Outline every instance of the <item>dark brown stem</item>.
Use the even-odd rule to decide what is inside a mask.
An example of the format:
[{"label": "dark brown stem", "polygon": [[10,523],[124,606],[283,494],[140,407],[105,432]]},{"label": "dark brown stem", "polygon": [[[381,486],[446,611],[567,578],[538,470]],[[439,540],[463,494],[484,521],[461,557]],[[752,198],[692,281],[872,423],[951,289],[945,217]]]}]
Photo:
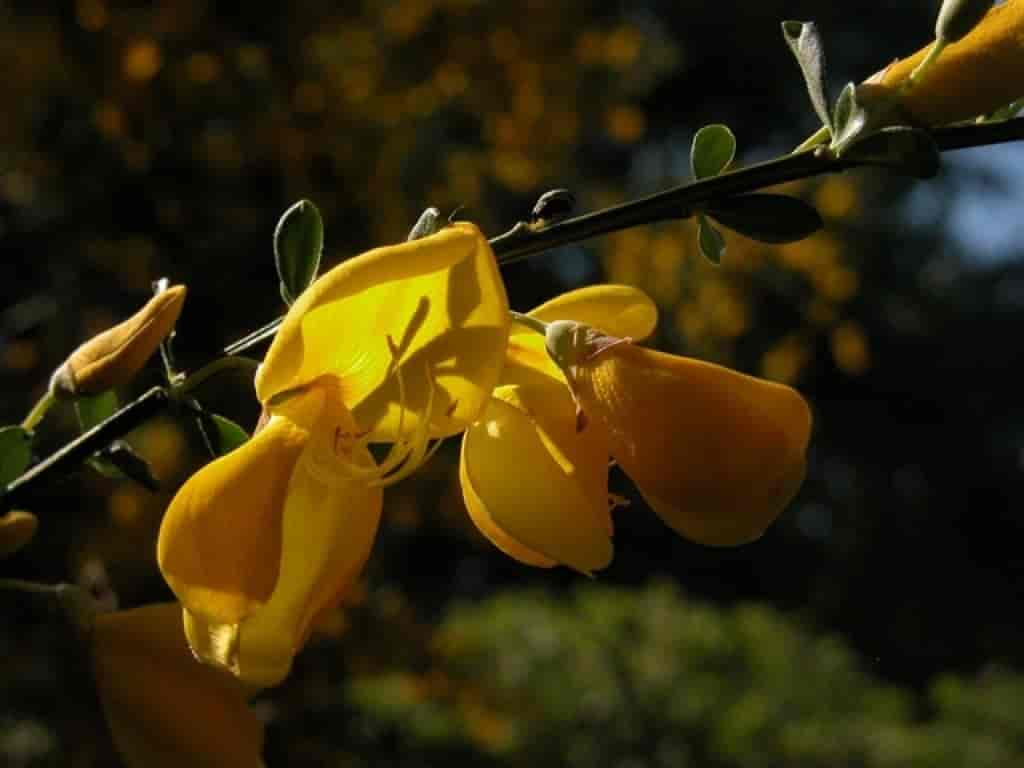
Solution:
[{"label": "dark brown stem", "polygon": [[[666,220],[688,218],[702,205],[717,199],[750,192],[794,180],[843,171],[864,163],[834,156],[823,149],[811,149],[689,184],[683,185],[622,204],[558,222],[542,228],[534,228],[521,221],[507,232],[489,240],[500,264],[512,263],[563,245],[578,242],[615,231]],[[70,443],[11,483],[0,497],[0,505],[4,510],[23,504],[44,482],[76,467],[82,461],[140,424],[167,405],[170,395],[157,387],[114,414],[108,419]],[[940,152],[1024,139],[1024,117],[996,123],[968,124],[935,129],[930,134]],[[238,354],[273,336],[281,322],[280,318],[224,348],[224,354],[230,356]]]}]

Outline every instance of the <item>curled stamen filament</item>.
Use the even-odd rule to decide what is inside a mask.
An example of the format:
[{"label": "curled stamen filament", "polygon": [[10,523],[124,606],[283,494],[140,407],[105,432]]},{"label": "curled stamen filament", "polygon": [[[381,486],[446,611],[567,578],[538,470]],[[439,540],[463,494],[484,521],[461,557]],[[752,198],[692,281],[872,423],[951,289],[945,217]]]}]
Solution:
[{"label": "curled stamen filament", "polygon": [[[392,446],[382,461],[372,467],[363,467],[348,463],[344,463],[344,472],[349,475],[362,478],[371,485],[387,486],[398,482],[411,474],[434,455],[442,440],[436,440],[432,445],[429,438],[431,418],[433,413],[436,388],[428,365],[425,372],[428,391],[426,407],[413,434],[406,438],[401,436]],[[394,370],[399,396],[398,432],[400,436],[404,429],[407,406],[406,388],[401,366],[395,363]],[[362,447],[367,441],[365,435],[356,442]],[[388,342],[393,354],[397,351],[389,336]]]}]

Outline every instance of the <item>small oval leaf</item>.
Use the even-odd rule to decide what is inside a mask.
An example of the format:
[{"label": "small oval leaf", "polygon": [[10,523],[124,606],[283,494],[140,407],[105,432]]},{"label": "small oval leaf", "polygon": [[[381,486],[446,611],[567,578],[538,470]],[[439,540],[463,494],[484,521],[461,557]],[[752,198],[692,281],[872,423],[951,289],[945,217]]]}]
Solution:
[{"label": "small oval leaf", "polygon": [[249,438],[249,434],[240,426],[231,420],[216,414],[209,414],[215,428],[211,437],[214,443],[214,447],[218,455],[223,455],[244,444]]},{"label": "small oval leaf", "polygon": [[769,243],[784,243],[802,240],[822,228],[823,222],[817,211],[807,203],[797,198],[777,194],[758,193],[726,198],[707,205],[704,212],[726,227],[757,241]]},{"label": "small oval leaf", "polygon": [[82,432],[86,432],[111,416],[118,410],[119,402],[115,391],[111,390],[95,396],[79,398],[74,404],[75,409]]},{"label": "small oval leaf", "polygon": [[703,127],[695,134],[691,149],[691,169],[695,179],[699,180],[716,176],[723,172],[734,159],[736,147],[736,141],[732,132],[727,126],[720,124],[711,124]]},{"label": "small oval leaf", "polygon": [[5,487],[23,473],[29,465],[31,458],[31,448],[32,434],[18,425],[0,428],[0,488]]},{"label": "small oval leaf", "polygon": [[274,231],[274,248],[275,262],[281,285],[281,292],[287,303],[292,303],[316,277],[319,268],[323,246],[323,221],[317,208],[311,201],[303,199],[297,202],[283,213]]},{"label": "small oval leaf", "polygon": [[706,217],[698,213],[697,217],[698,229],[698,244],[703,255],[711,262],[716,265],[720,264],[721,258],[726,249],[726,244],[722,235]]},{"label": "small oval leaf", "polygon": [[784,21],[782,27],[784,37],[799,65],[814,109],[822,123],[832,131],[833,127],[828,105],[829,101],[826,85],[824,47],[816,25],[812,22]]}]

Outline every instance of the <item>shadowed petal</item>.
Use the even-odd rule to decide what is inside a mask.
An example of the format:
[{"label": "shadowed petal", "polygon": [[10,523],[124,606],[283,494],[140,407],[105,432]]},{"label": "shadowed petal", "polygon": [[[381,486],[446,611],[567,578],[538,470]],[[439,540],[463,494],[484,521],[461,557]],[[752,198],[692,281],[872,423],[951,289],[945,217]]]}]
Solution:
[{"label": "shadowed petal", "polygon": [[467,507],[484,535],[511,556],[532,565],[548,565],[552,560],[586,573],[606,567],[612,558],[611,529],[607,491],[607,436],[599,426],[576,433],[574,403],[564,387],[555,383],[546,389],[532,390],[504,386],[496,390],[485,417],[468,429],[463,441],[461,475]]}]

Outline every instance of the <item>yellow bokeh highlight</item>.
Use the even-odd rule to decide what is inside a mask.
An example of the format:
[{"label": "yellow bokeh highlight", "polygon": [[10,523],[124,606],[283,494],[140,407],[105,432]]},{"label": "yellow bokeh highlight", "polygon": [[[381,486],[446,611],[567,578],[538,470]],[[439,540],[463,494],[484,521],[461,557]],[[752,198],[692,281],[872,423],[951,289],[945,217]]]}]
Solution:
[{"label": "yellow bokeh highlight", "polygon": [[805,340],[798,335],[792,334],[783,338],[773,346],[763,355],[761,363],[761,375],[765,378],[783,383],[791,384],[796,381],[805,365],[809,361],[811,353]]},{"label": "yellow bokeh highlight", "polygon": [[148,39],[133,42],[125,49],[122,60],[122,72],[126,78],[139,82],[146,82],[153,78],[161,69],[163,62],[161,51],[155,41]]},{"label": "yellow bokeh highlight", "polygon": [[868,342],[866,336],[860,326],[853,322],[847,322],[835,329],[831,336],[831,347],[833,358],[837,366],[844,372],[853,376],[863,374],[870,366],[870,355]]},{"label": "yellow bokeh highlight", "polygon": [[206,52],[198,52],[190,55],[185,62],[185,66],[187,77],[196,84],[208,84],[218,79],[222,69],[220,58],[213,54]]},{"label": "yellow bokeh highlight", "polygon": [[100,0],[79,0],[76,4],[76,18],[80,26],[84,29],[94,32],[101,30],[106,26],[109,20],[109,14],[105,3]]},{"label": "yellow bokeh highlight", "polygon": [[619,105],[609,110],[606,114],[606,129],[610,137],[621,143],[633,143],[642,138],[646,130],[646,119],[644,113],[639,109],[630,105]]},{"label": "yellow bokeh highlight", "polygon": [[817,189],[814,195],[814,205],[822,216],[827,219],[842,219],[856,214],[859,200],[858,191],[854,182],[847,177],[838,175],[833,175],[824,179]]}]

